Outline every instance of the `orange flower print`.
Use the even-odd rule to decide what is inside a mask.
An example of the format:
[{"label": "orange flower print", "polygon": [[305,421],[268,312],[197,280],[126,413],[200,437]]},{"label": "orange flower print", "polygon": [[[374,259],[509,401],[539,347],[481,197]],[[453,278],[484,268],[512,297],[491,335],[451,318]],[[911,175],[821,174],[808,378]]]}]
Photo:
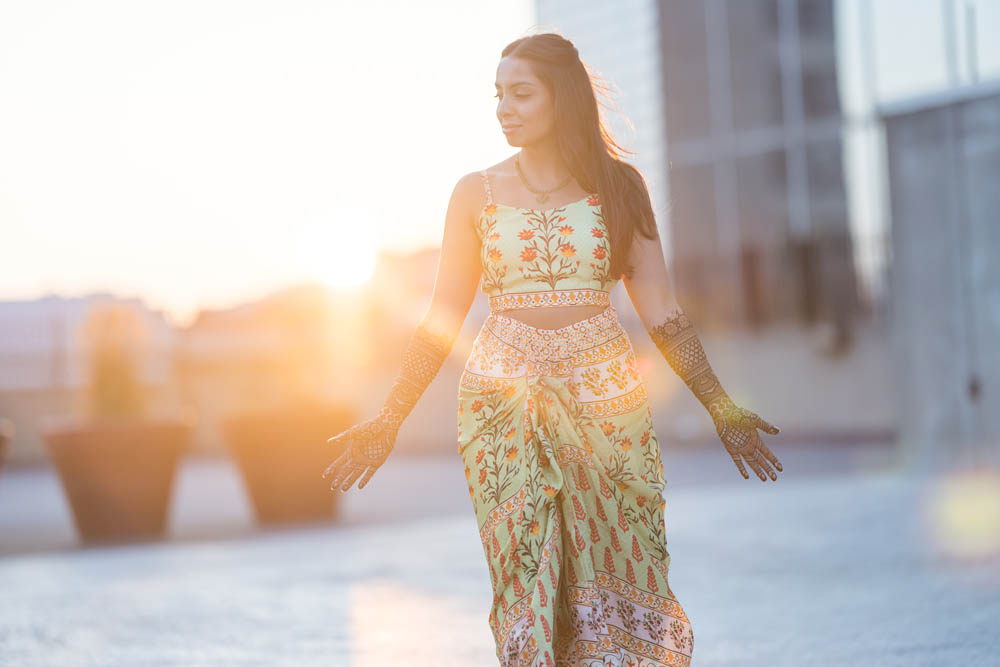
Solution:
[{"label": "orange flower print", "polygon": [[546,484],[543,489],[547,496],[551,498],[555,496],[557,492],[556,488],[550,485]]},{"label": "orange flower print", "polygon": [[480,449],[476,456],[475,461],[477,464],[480,463],[483,458],[485,454],[486,449]]},{"label": "orange flower print", "polygon": [[627,366],[628,373],[635,379],[639,379],[638,362],[638,358],[633,355],[629,355],[626,362]]},{"label": "orange flower print", "polygon": [[604,231],[598,227],[594,227],[591,231],[592,232],[592,236],[596,238],[603,238],[604,236]]},{"label": "orange flower print", "polygon": [[649,431],[645,431],[642,435],[640,441],[642,445],[645,445],[648,441],[650,437],[650,433]]},{"label": "orange flower print", "polygon": [[505,398],[509,398],[513,396],[516,391],[516,387],[512,382],[504,387],[502,392]]},{"label": "orange flower print", "polygon": [[489,241],[493,242],[497,241],[500,237],[500,233],[494,232],[488,238]]},{"label": "orange flower print", "polygon": [[[614,424],[609,421],[605,421],[600,424],[601,429],[605,436],[611,435],[615,430]],[[474,411],[476,409],[474,404]]]},{"label": "orange flower print", "polygon": [[479,474],[478,483],[481,485],[485,482],[487,474],[487,472],[485,468],[481,468]]},{"label": "orange flower print", "polygon": [[494,248],[489,251],[489,257],[490,261],[495,262],[499,262],[502,258],[502,253],[498,250]]},{"label": "orange flower print", "polygon": [[636,502],[639,507],[644,507],[646,503],[647,498],[643,496],[639,496],[636,498]]},{"label": "orange flower print", "polygon": [[512,426],[504,435],[504,440],[509,440],[515,435],[516,431],[516,427]]},{"label": "orange flower print", "polygon": [[484,403],[480,400],[475,400],[472,404],[471,408],[473,412],[477,412],[482,409]]},{"label": "orange flower print", "polygon": [[465,466],[465,476],[467,480],[469,479],[471,472],[469,467],[467,466]]},{"label": "orange flower print", "polygon": [[488,215],[493,215],[497,209],[497,207],[495,204],[491,203],[484,208],[483,212]]},{"label": "orange flower print", "polygon": [[576,251],[575,247],[571,244],[567,244],[561,246],[561,252],[563,256],[567,257],[571,257],[575,255]]},{"label": "orange flower print", "polygon": [[595,259],[604,259],[606,256],[606,249],[602,246],[596,246],[593,251],[593,255]]},{"label": "orange flower print", "polygon": [[587,202],[589,206],[597,206],[601,204],[600,194],[596,193],[587,198]]},{"label": "orange flower print", "polygon": [[534,231],[530,229],[524,229],[518,233],[518,238],[522,240],[531,240],[534,236]]},{"label": "orange flower print", "polygon": [[505,459],[509,462],[514,461],[517,457],[519,451],[517,447],[512,447],[506,451]]},{"label": "orange flower print", "polygon": [[525,262],[530,262],[536,258],[537,254],[536,250],[533,248],[524,248],[520,255],[521,260]]},{"label": "orange flower print", "polygon": [[628,487],[624,482],[616,480],[615,483],[617,487],[618,487],[620,491],[626,491]]},{"label": "orange flower print", "polygon": [[529,528],[531,535],[537,535],[540,528],[539,524],[537,520],[532,520],[531,524],[530,524]]},{"label": "orange flower print", "polygon": [[558,231],[561,235],[566,236],[572,234],[574,230],[572,226],[568,225],[564,225],[560,227],[559,226]]},{"label": "orange flower print", "polygon": [[629,437],[625,437],[622,441],[621,446],[623,450],[628,451],[632,448],[632,442]]},{"label": "orange flower print", "polygon": [[589,455],[593,455],[593,450],[592,446],[589,441],[590,440],[584,440],[584,446],[585,450]]}]

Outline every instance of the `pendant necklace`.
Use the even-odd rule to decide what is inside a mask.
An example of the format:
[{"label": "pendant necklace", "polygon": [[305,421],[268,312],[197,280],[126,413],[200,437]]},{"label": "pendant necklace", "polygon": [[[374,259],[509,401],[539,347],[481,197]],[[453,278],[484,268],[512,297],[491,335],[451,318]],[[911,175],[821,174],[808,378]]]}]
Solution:
[{"label": "pendant necklace", "polygon": [[541,203],[546,202],[549,198],[549,194],[565,186],[571,180],[572,175],[568,174],[562,183],[551,189],[547,190],[538,189],[529,184],[519,164],[519,155],[515,155],[514,164],[520,179],[522,183],[528,190],[537,195],[536,200]]}]

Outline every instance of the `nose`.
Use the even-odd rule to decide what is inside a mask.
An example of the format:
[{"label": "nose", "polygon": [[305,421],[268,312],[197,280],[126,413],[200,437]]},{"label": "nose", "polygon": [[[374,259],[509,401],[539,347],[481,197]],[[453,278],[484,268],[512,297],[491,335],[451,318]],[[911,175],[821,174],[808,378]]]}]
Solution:
[{"label": "nose", "polygon": [[506,100],[508,96],[504,96],[503,98],[498,101],[497,110],[497,117],[502,123],[510,120],[510,116],[505,112],[506,106]]}]

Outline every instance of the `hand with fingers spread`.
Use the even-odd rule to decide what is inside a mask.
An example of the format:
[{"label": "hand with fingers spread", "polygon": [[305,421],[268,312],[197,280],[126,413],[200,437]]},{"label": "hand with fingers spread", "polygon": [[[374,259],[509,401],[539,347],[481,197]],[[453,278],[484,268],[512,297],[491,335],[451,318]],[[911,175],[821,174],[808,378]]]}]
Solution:
[{"label": "hand with fingers spread", "polygon": [[765,475],[776,482],[776,475],[770,466],[774,466],[779,472],[783,470],[781,463],[763,442],[757,431],[761,429],[770,434],[777,434],[780,430],[770,424],[748,409],[736,406],[726,397],[710,408],[717,432],[738,469],[745,479],[750,478],[743,464],[742,457],[757,474],[761,481],[766,481]]},{"label": "hand with fingers spread", "polygon": [[361,477],[358,489],[364,488],[374,473],[388,457],[393,447],[400,427],[443,364],[457,335],[437,328],[432,332],[430,321],[426,317],[413,334],[403,355],[401,372],[395,379],[384,405],[376,418],[356,425],[340,434],[328,439],[329,443],[346,444],[346,448],[338,458],[328,466],[321,476],[325,479],[332,474],[331,489],[346,491]]},{"label": "hand with fingers spread", "polygon": [[757,432],[758,428],[772,434],[778,433],[779,429],[766,422],[750,410],[736,406],[723,389],[708,362],[702,345],[686,315],[680,307],[676,305],[661,323],[648,329],[648,333],[656,346],[668,363],[710,413],[720,438],[744,479],[750,479],[741,458],[754,470],[763,482],[769,477],[776,482],[776,476],[770,465],[774,466],[779,472],[783,470],[780,462],[762,441]]},{"label": "hand with fingers spread", "polygon": [[356,425],[327,441],[331,444],[346,444],[346,448],[339,458],[329,465],[323,473],[324,480],[332,475],[331,490],[341,486],[341,491],[347,491],[360,476],[361,478],[358,488],[363,489],[374,473],[388,457],[394,445],[395,439],[398,431],[390,426],[389,422],[381,416]]}]

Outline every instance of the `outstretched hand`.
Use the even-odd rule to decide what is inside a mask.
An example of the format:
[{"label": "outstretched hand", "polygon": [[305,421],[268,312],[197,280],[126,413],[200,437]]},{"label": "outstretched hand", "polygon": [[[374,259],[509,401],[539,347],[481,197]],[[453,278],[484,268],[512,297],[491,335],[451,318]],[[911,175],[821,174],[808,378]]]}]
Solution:
[{"label": "outstretched hand", "polygon": [[763,442],[758,433],[758,428],[770,434],[776,434],[781,430],[767,422],[750,410],[729,403],[713,417],[716,429],[723,443],[743,477],[749,479],[741,457],[757,474],[761,481],[766,481],[765,474],[776,482],[776,476],[770,465],[774,466],[779,472],[783,470],[781,463]]},{"label": "outstretched hand", "polygon": [[327,443],[346,443],[346,447],[342,454],[325,469],[321,478],[325,479],[332,475],[331,491],[339,486],[341,491],[347,491],[360,476],[361,478],[358,488],[364,488],[374,473],[384,462],[394,446],[397,430],[380,417],[356,425],[334,437],[328,439]]}]

